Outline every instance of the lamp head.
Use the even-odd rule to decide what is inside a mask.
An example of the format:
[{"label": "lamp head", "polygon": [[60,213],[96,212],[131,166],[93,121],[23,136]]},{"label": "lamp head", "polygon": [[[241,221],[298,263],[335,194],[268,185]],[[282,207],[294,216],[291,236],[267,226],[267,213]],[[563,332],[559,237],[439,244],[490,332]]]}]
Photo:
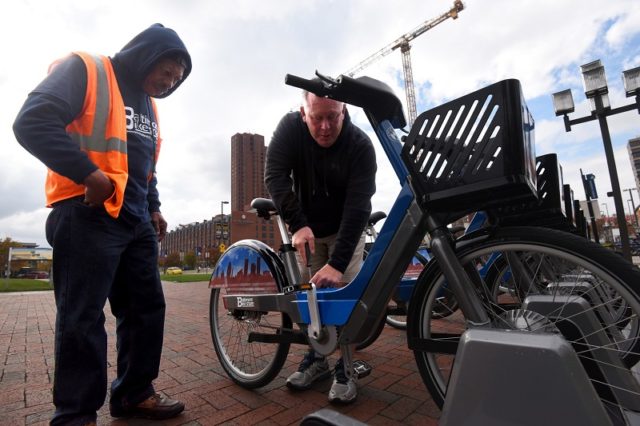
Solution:
[{"label": "lamp head", "polygon": [[629,70],[623,71],[623,80],[625,92],[627,97],[630,97],[640,95],[640,66]]},{"label": "lamp head", "polygon": [[600,60],[596,60],[581,66],[581,70],[583,77],[583,81],[585,92],[585,94],[589,99],[599,94],[601,95],[608,93],[607,81],[606,80],[605,70]]},{"label": "lamp head", "polygon": [[567,89],[553,94],[552,93],[554,110],[556,116],[565,115],[574,112],[575,108],[573,99],[571,89]]}]

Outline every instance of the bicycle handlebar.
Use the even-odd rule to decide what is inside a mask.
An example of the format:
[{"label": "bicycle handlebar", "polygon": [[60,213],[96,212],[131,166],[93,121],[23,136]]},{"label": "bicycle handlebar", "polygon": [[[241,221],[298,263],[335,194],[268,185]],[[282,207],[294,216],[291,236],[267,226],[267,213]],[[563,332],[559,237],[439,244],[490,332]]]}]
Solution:
[{"label": "bicycle handlebar", "polygon": [[285,84],[302,89],[315,94],[319,96],[330,96],[330,91],[326,90],[325,86],[321,80],[317,79],[306,79],[295,75],[289,74],[285,74]]},{"label": "bicycle handlebar", "polygon": [[407,124],[402,108],[402,104],[388,85],[372,78],[364,76],[357,78],[341,75],[334,79],[316,72],[316,78],[309,79],[289,74],[285,75],[285,84],[311,92],[320,97],[325,97],[363,108],[373,118],[379,122],[389,120],[394,128],[402,128]]}]

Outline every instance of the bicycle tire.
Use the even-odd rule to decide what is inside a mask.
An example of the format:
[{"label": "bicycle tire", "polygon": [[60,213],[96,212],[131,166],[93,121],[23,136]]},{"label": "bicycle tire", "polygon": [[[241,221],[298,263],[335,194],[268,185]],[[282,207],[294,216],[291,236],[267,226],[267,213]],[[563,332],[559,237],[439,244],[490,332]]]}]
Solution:
[{"label": "bicycle tire", "polygon": [[236,383],[244,388],[251,389],[265,386],[273,380],[281,370],[286,360],[290,347],[290,343],[271,343],[249,342],[249,333],[253,332],[277,334],[280,329],[291,329],[292,323],[287,314],[276,312],[267,312],[241,311],[231,312],[225,309],[221,297],[225,292],[224,288],[215,288],[211,290],[210,305],[210,325],[213,344],[221,365],[229,377]]},{"label": "bicycle tire", "polygon": [[400,312],[393,314],[387,314],[385,318],[385,322],[392,327],[401,330],[406,330],[407,326],[407,318],[406,313],[408,302],[396,302],[395,307],[390,304],[389,307],[390,309],[400,311],[405,311],[404,314]]},{"label": "bicycle tire", "polygon": [[[518,259],[530,274],[529,279],[536,278],[530,284],[544,281],[545,285],[530,286],[532,292],[561,292],[593,299],[593,295],[604,290],[613,302],[592,306],[593,310],[604,309],[611,312],[611,320],[598,315],[600,325],[613,341],[609,344],[620,358],[624,366],[630,370],[639,360],[640,334],[638,320],[640,309],[640,270],[614,253],[583,238],[551,229],[526,227],[495,229],[490,237],[467,242],[456,250],[456,255],[463,265],[471,265],[475,268],[492,253],[500,252],[507,262],[495,262],[505,272],[505,265],[510,264],[510,259]],[[443,405],[457,348],[457,338],[466,330],[466,319],[459,309],[442,318],[435,318],[432,314],[436,297],[447,285],[439,266],[434,263],[419,277],[409,313],[408,337],[428,342],[427,350],[413,350],[420,374],[434,401],[439,407]],[[493,282],[484,282],[476,289],[492,320],[492,327],[526,329],[521,322],[516,325],[517,320],[505,325],[505,312],[516,312],[526,294],[516,294],[510,291],[502,292],[498,283],[505,286],[505,281],[496,280],[494,274]],[[589,369],[588,351],[576,351],[609,413],[619,412],[619,408],[608,398],[614,390],[609,383],[597,383],[597,374]],[[546,317],[564,335],[567,321],[563,321],[561,310],[555,320]],[[577,347],[581,342],[570,341]],[[548,277],[555,277],[556,282],[550,281]],[[571,280],[567,286],[564,280]]]}]

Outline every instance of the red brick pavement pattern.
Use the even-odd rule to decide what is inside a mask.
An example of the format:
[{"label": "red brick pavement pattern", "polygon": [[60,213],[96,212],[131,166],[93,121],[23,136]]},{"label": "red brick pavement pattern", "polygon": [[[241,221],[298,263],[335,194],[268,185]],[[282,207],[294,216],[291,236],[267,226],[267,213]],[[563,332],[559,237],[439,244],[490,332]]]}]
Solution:
[{"label": "red brick pavement pattern", "polygon": [[[431,399],[419,377],[412,353],[407,349],[404,332],[386,326],[380,338],[368,348],[357,353],[356,358],[367,360],[373,367],[371,375],[360,380],[358,401],[350,405],[330,405],[326,398],[331,384],[331,379],[316,384],[308,391],[291,393],[285,386],[285,378],[297,368],[306,348],[293,345],[281,375],[266,387],[255,390],[246,390],[236,385],[226,376],[217,359],[211,341],[208,316],[209,290],[206,283],[164,283],[167,306],[164,347],[159,378],[155,382],[156,389],[171,397],[185,401],[187,409],[180,417],[162,422],[135,420],[117,420],[110,417],[107,404],[99,411],[98,424],[115,426],[138,425],[296,425],[306,415],[326,406],[371,425],[436,425],[440,412]],[[52,292],[0,293],[0,425],[46,425],[54,409],[51,400],[53,369],[55,306]],[[115,324],[107,306],[107,330],[109,338],[109,381],[115,373]]]}]

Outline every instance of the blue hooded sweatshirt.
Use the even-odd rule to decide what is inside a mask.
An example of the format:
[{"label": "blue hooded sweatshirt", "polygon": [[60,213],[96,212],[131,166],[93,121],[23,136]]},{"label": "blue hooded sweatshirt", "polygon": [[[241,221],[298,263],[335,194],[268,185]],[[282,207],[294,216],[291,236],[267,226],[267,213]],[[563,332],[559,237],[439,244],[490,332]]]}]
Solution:
[{"label": "blue hooded sweatshirt", "polygon": [[[111,58],[120,91],[124,101],[127,121],[127,149],[129,174],[120,219],[133,224],[150,220],[150,212],[159,212],[160,204],[155,175],[150,182],[147,177],[154,171],[156,139],[158,135],[158,125],[149,97],[142,89],[143,80],[161,58],[170,57],[177,59],[185,66],[183,79],[161,97],[165,97],[175,91],[191,72],[191,58],[184,44],[175,31],[158,24],[154,24],[136,36]],[[71,55],[57,66],[29,95],[14,123],[13,129],[19,143],[52,170],[80,184],[90,174],[98,168],[69,136],[64,128],[76,118],[82,109],[87,85],[86,67],[78,55]]]}]

